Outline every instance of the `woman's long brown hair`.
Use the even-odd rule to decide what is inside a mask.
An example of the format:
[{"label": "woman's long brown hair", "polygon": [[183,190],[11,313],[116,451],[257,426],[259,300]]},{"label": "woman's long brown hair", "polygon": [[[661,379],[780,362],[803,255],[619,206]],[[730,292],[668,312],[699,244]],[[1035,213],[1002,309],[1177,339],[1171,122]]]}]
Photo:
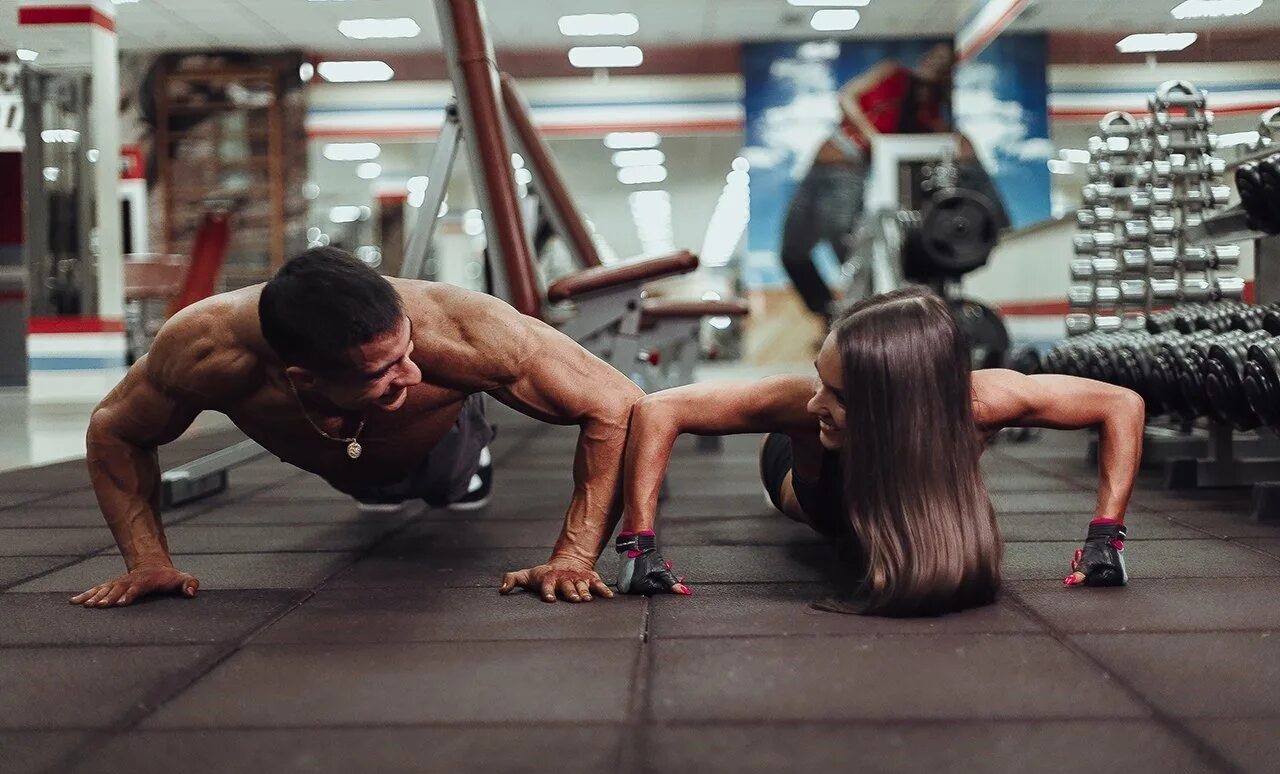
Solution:
[{"label": "woman's long brown hair", "polygon": [[893,616],[935,615],[991,603],[999,589],[1002,546],[996,527],[993,508],[980,468],[981,444],[976,432],[971,401],[971,366],[968,348],[945,301],[925,289],[907,289],[869,298],[850,308],[833,326],[841,356],[847,404],[842,466],[848,518],[864,553],[866,575],[858,599],[860,612]]}]

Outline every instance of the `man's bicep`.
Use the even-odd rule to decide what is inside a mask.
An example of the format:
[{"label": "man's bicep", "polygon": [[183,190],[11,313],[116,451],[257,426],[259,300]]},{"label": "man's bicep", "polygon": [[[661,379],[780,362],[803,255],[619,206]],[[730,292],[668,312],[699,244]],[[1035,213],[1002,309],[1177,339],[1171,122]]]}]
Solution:
[{"label": "man's bicep", "polygon": [[202,409],[195,401],[185,398],[157,383],[150,373],[145,356],[133,366],[122,381],[95,409],[91,422],[90,433],[105,433],[137,446],[147,448],[169,443],[188,429]]}]

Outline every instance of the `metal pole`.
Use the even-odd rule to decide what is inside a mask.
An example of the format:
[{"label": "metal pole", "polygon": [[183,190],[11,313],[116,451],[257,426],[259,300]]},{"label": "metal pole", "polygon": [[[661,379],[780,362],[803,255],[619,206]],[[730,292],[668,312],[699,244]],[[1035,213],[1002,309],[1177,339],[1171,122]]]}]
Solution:
[{"label": "metal pole", "polygon": [[408,279],[422,279],[426,258],[431,249],[440,208],[444,200],[461,138],[456,105],[450,105],[446,113],[446,119],[428,171],[428,185],[407,245],[400,277]]},{"label": "metal pole", "polygon": [[495,293],[507,298],[516,309],[527,315],[540,316],[543,304],[536,291],[537,285],[530,245],[523,228],[510,151],[505,132],[506,123],[498,97],[498,80],[492,47],[487,35],[483,13],[478,0],[435,0],[440,32],[451,79],[456,88],[460,119],[464,130],[471,172],[484,216],[489,260],[505,271],[494,271]]}]

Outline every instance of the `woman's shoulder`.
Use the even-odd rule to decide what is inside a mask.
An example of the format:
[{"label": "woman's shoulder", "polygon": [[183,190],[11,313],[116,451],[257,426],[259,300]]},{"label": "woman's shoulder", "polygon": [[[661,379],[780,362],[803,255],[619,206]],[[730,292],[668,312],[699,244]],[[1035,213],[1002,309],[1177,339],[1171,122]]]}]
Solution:
[{"label": "woman's shoulder", "polygon": [[971,401],[975,424],[981,429],[999,429],[1023,414],[1025,408],[1024,383],[1028,377],[1022,373],[1008,369],[981,369],[973,372],[971,379]]}]

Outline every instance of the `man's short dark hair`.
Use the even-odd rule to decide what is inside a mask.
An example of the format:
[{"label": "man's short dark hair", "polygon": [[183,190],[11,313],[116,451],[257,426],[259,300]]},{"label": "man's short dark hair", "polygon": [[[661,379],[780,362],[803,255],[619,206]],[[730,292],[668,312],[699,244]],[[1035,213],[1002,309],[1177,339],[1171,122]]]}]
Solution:
[{"label": "man's short dark hair", "polygon": [[404,313],[399,295],[384,277],[346,251],[331,247],[312,248],[289,260],[263,288],[259,303],[259,318],[262,331],[268,343],[287,365],[299,366],[324,375],[340,375],[354,369],[349,350],[397,330]]}]

